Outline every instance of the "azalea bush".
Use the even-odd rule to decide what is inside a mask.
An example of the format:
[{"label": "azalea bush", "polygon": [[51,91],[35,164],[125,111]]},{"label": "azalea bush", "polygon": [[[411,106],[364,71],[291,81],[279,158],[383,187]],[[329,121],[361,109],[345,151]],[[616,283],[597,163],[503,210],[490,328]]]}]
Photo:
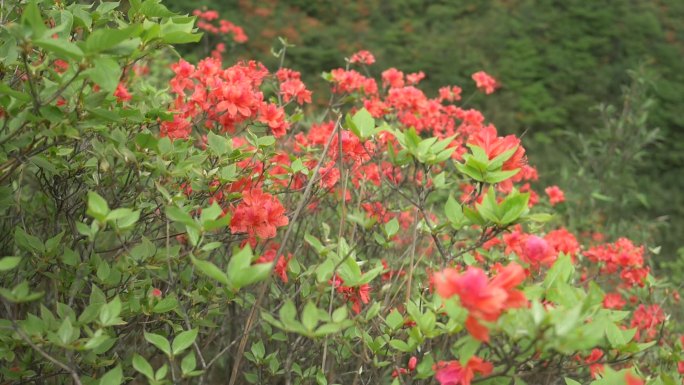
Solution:
[{"label": "azalea bush", "polygon": [[[2,15],[0,74],[0,204],[3,232],[0,265],[0,375],[6,383],[145,384],[538,384],[680,384],[684,366],[680,325],[667,314],[680,301],[676,288],[650,271],[650,251],[626,238],[606,239],[597,233],[581,238],[567,230],[554,210],[565,203],[565,193],[556,186],[536,186],[537,170],[528,164],[521,139],[504,134],[467,102],[469,93],[495,94],[499,83],[485,72],[474,73],[472,84],[446,85],[431,97],[419,89],[425,74],[386,69],[378,79],[366,75],[375,58],[370,51],[354,52],[340,67],[322,73],[330,88],[322,108],[312,105],[315,98],[297,71],[282,66],[270,69],[255,61],[229,61],[227,46],[249,41],[243,30],[209,10],[197,10],[193,16],[177,15],[156,0],[132,0],[126,8],[110,2],[91,5],[30,1],[7,6]],[[173,44],[212,44],[212,55],[195,63],[173,57]],[[284,65],[288,45],[273,50]]]}]

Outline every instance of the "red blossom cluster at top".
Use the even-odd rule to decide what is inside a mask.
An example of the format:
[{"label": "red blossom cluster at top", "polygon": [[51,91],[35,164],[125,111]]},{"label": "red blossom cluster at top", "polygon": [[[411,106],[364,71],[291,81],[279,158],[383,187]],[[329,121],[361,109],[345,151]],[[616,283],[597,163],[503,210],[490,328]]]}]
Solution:
[{"label": "red blossom cluster at top", "polygon": [[[201,61],[195,66],[183,60],[172,66],[175,76],[170,83],[172,91],[177,95],[173,105],[175,114],[173,122],[163,122],[161,126],[162,136],[168,136],[174,139],[187,138],[192,130],[192,119],[201,116],[205,127],[209,129],[217,129],[224,132],[233,132],[238,124],[249,122],[259,122],[268,126],[274,136],[279,137],[284,136],[289,127],[283,107],[266,101],[260,87],[269,71],[261,64],[253,61],[239,63],[223,70],[221,60],[214,58],[208,58]],[[290,78],[290,85],[281,91],[286,99],[293,98],[301,102],[310,102],[311,95],[300,81]]]},{"label": "red blossom cluster at top", "polygon": [[362,50],[353,54],[350,59],[350,63],[354,64],[357,63],[369,65],[371,65],[375,63],[375,59],[374,55],[370,52],[366,50]]},{"label": "red blossom cluster at top", "polygon": [[449,298],[455,295],[459,297],[461,305],[469,312],[465,325],[470,334],[475,338],[481,341],[489,341],[489,329],[481,322],[495,322],[506,309],[527,306],[528,302],[523,293],[515,288],[526,279],[526,275],[523,268],[514,262],[505,267],[500,267],[498,273],[492,279],[488,278],[486,273],[481,269],[471,266],[462,274],[457,269],[449,268],[435,274],[434,280],[437,293],[444,298]]},{"label": "red blossom cluster at top", "polygon": [[[210,34],[219,35],[231,34],[233,36],[233,40],[237,43],[244,43],[248,41],[248,38],[243,29],[229,21],[223,19],[219,20],[219,13],[214,10],[206,10],[204,11],[197,9],[193,11],[193,15],[197,16],[199,19],[197,23],[198,28],[205,31]],[[213,24],[213,20],[218,20],[218,25]]]},{"label": "red blossom cluster at top", "polygon": [[559,187],[554,185],[555,186],[550,186],[545,189],[545,193],[548,195],[550,204],[554,206],[559,203],[561,203],[565,201],[565,197],[564,193]]},{"label": "red blossom cluster at top", "polygon": [[472,75],[472,79],[476,82],[476,86],[480,89],[487,94],[492,94],[499,85],[497,81],[492,77],[483,71],[479,71]]}]

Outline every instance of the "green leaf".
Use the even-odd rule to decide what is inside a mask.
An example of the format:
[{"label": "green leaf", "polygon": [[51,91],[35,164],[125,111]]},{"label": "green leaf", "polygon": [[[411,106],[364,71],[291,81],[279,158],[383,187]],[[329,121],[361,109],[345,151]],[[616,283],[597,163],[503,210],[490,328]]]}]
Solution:
[{"label": "green leaf", "polygon": [[487,171],[495,171],[501,168],[505,162],[513,156],[517,150],[519,146],[516,147],[503,152],[488,162]]},{"label": "green leaf", "polygon": [[135,353],[132,360],[132,364],[135,370],[139,372],[149,379],[154,380],[154,372],[152,367],[146,359],[139,354]]},{"label": "green leaf", "polygon": [[384,225],[384,228],[385,234],[388,239],[392,237],[398,233],[400,227],[397,218],[394,218],[388,222]]},{"label": "green leaf", "polygon": [[106,51],[115,46],[121,43],[125,40],[131,37],[139,34],[141,30],[140,26],[131,26],[131,27],[119,29],[111,29],[105,28],[96,30],[87,37],[85,44],[85,48],[88,53],[96,53]]},{"label": "green leaf", "polygon": [[352,120],[355,126],[358,130],[361,139],[365,139],[373,134],[375,127],[375,121],[371,114],[364,108],[362,108],[353,115]]},{"label": "green leaf", "polygon": [[182,332],[175,337],[172,344],[172,352],[174,356],[179,354],[193,344],[196,339],[198,335],[198,329],[195,328],[191,330]]},{"label": "green leaf", "polygon": [[14,37],[10,37],[5,39],[4,43],[0,45],[0,62],[4,63],[6,67],[7,66],[15,64],[18,57],[17,41]]},{"label": "green leaf", "polygon": [[138,10],[139,13],[147,17],[170,17],[176,15],[176,14],[170,11],[167,7],[162,4],[160,4],[160,0],[147,0],[143,2]]},{"label": "green leaf", "polygon": [[265,355],[265,349],[264,345],[262,341],[257,341],[256,343],[252,344],[251,349],[250,349],[253,355],[258,359],[262,359]]},{"label": "green leaf", "polygon": [[175,222],[177,222],[187,225],[185,226],[190,226],[197,227],[197,223],[195,221],[184,209],[176,206],[168,206],[166,209],[166,214],[169,219]]},{"label": "green leaf", "polygon": [[318,309],[312,301],[308,301],[304,308],[301,319],[302,323],[307,330],[311,331],[315,328],[319,321],[318,314]]},{"label": "green leaf", "polygon": [[99,385],[120,385],[123,381],[123,374],[121,366],[117,365],[115,368],[109,371],[103,375],[99,382]]},{"label": "green leaf", "polygon": [[339,323],[347,319],[348,315],[348,311],[346,306],[342,306],[332,312],[332,321],[338,323]]},{"label": "green leaf", "polygon": [[562,317],[555,325],[555,330],[557,335],[562,337],[566,335],[572,331],[577,325],[580,319],[582,308],[581,304],[580,304],[567,311],[564,312]]},{"label": "green leaf", "polygon": [[513,169],[515,170],[499,171],[490,171],[485,174],[483,181],[490,184],[495,184],[501,182],[510,178],[517,174],[521,169]]},{"label": "green leaf", "polygon": [[404,323],[404,318],[397,309],[395,309],[386,317],[385,322],[392,330],[396,330],[400,328]]},{"label": "green leaf", "polygon": [[73,332],[73,327],[70,318],[65,318],[59,328],[57,334],[61,342],[66,345],[71,343],[76,338],[72,338]]},{"label": "green leaf", "polygon": [[105,326],[121,325],[126,323],[119,317],[121,312],[122,306],[120,299],[117,295],[112,301],[108,303],[103,305],[100,309],[99,319],[101,324]]},{"label": "green leaf", "polygon": [[15,268],[20,263],[21,259],[21,257],[15,256],[9,256],[7,257],[3,257],[0,261],[0,272],[4,271],[8,271]]},{"label": "green leaf", "polygon": [[335,267],[335,263],[332,259],[328,258],[317,267],[315,271],[316,275],[316,279],[318,283],[326,282],[332,278],[333,271]]},{"label": "green leaf", "polygon": [[279,311],[280,321],[288,328],[292,329],[296,329],[300,325],[296,318],[297,310],[292,300],[287,299]]},{"label": "green leaf", "polygon": [[458,350],[459,360],[462,365],[466,365],[469,360],[475,355],[481,344],[481,342],[475,339],[470,336],[466,336],[462,341]]},{"label": "green leaf", "polygon": [[231,145],[226,137],[219,135],[214,134],[213,132],[209,131],[207,135],[207,143],[209,147],[216,155],[220,156],[231,150]]},{"label": "green leaf", "polygon": [[202,211],[200,217],[200,221],[203,225],[206,222],[214,220],[219,217],[223,211],[219,205],[215,202],[213,202],[211,206],[207,208],[202,209]]},{"label": "green leaf", "polygon": [[116,61],[108,57],[103,56],[99,56],[93,60],[93,67],[89,69],[85,72],[93,82],[99,86],[105,93],[110,94],[117,88],[121,75],[122,69]]},{"label": "green leaf", "polygon": [[41,37],[46,33],[47,29],[42,19],[40,11],[35,0],[31,0],[28,4],[23,10],[21,20],[21,24],[30,26],[34,37]]},{"label": "green leaf", "polygon": [[405,341],[397,339],[393,339],[389,341],[390,346],[395,349],[404,352],[408,352],[411,350],[409,346]]},{"label": "green leaf", "polygon": [[187,376],[188,375],[192,372],[193,372],[197,365],[196,363],[196,359],[193,351],[191,351],[186,355],[181,362],[181,368],[182,374]]},{"label": "green leaf", "polygon": [[358,285],[360,280],[361,280],[362,274],[361,270],[357,262],[353,258],[349,257],[344,260],[344,262],[338,267],[338,273],[340,277],[345,281],[345,285],[353,287]]},{"label": "green leaf", "polygon": [[268,135],[270,136],[265,136],[257,138],[257,145],[260,147],[269,147],[274,145],[275,143],[275,137]]},{"label": "green leaf", "polygon": [[110,2],[102,1],[98,6],[96,10],[96,12],[102,15],[106,14],[117,8],[119,6],[120,2]]},{"label": "green leaf", "polygon": [[476,204],[477,211],[483,218],[493,223],[500,224],[501,220],[498,214],[498,205],[496,201],[496,196],[494,190],[494,188],[490,188],[485,195],[480,204]]},{"label": "green leaf", "polygon": [[247,245],[232,256],[228,264],[227,271],[227,276],[231,286],[234,290],[238,290],[243,287],[266,279],[270,274],[272,269],[273,263],[262,263],[251,265],[252,261],[254,258],[251,248]]},{"label": "green leaf", "polygon": [[59,39],[45,38],[43,39],[34,40],[33,43],[37,46],[46,50],[54,53],[58,56],[69,59],[75,59],[77,60],[82,58],[84,54],[82,50],[75,44],[68,41],[64,39]]},{"label": "green leaf", "polygon": [[561,254],[559,257],[547,273],[547,275],[544,280],[544,285],[547,289],[553,286],[557,282],[561,282],[566,283],[574,273],[574,267],[572,264],[572,260],[569,255]]},{"label": "green leaf", "polygon": [[445,214],[451,225],[455,230],[458,230],[464,226],[468,222],[461,206],[450,194],[445,207]]},{"label": "green leaf", "polygon": [[581,383],[577,381],[567,377],[564,378],[566,385],[582,385]]},{"label": "green leaf", "polygon": [[154,305],[152,311],[155,313],[164,313],[168,312],[177,308],[178,305],[178,301],[174,296],[170,296],[163,299]]},{"label": "green leaf", "polygon": [[86,214],[103,223],[106,219],[106,217],[110,210],[106,201],[97,193],[93,191],[88,191],[88,198],[87,209]]},{"label": "green leaf", "polygon": [[88,340],[84,347],[88,350],[95,350],[99,348],[105,344],[106,342],[111,340],[109,336],[105,334],[99,333],[100,334],[97,333],[102,331],[98,330],[94,336]]},{"label": "green leaf", "polygon": [[211,278],[225,285],[230,285],[230,281],[227,275],[211,262],[197,259],[191,255],[191,259],[193,263],[202,273]]},{"label": "green leaf", "polygon": [[270,274],[272,270],[273,263],[260,263],[255,265],[251,266],[245,270],[243,276],[239,276],[233,280],[233,285],[236,290],[249,285],[265,280]]},{"label": "green leaf", "polygon": [[500,206],[500,209],[503,215],[501,219],[501,224],[507,225],[517,220],[524,212],[528,210],[528,203],[530,195],[529,193],[520,193],[514,192],[504,199]]},{"label": "green leaf", "polygon": [[168,356],[171,356],[171,352],[172,353],[170,344],[166,337],[157,334],[145,332],[143,337],[149,342],[155,346]]}]

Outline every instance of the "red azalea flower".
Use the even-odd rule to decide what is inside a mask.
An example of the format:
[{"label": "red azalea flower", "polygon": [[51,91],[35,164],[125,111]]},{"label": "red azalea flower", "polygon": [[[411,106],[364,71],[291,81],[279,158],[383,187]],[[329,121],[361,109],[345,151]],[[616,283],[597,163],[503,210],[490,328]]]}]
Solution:
[{"label": "red azalea flower", "polygon": [[534,235],[532,235],[527,237],[524,245],[523,252],[520,256],[522,260],[534,268],[539,269],[542,265],[549,266],[553,264],[556,259],[557,253],[551,248],[546,240]]},{"label": "red azalea flower", "polygon": [[550,186],[545,189],[546,194],[549,196],[549,200],[550,204],[555,206],[557,204],[565,201],[565,198],[564,193],[559,187],[554,185],[555,186]]},{"label": "red azalea flower", "polygon": [[462,306],[470,312],[466,321],[466,328],[474,338],[483,341],[489,341],[488,329],[480,321],[495,322],[503,311],[509,308],[527,306],[527,301],[523,293],[515,289],[525,278],[524,268],[514,263],[512,263],[501,269],[495,277],[489,279],[483,270],[470,266],[462,275],[455,269],[446,269],[439,273],[435,274],[435,286],[438,294],[444,298],[448,298],[454,295],[458,295]]},{"label": "red azalea flower", "polygon": [[253,247],[256,243],[257,237],[262,240],[275,237],[277,227],[286,226],[289,222],[288,218],[285,214],[285,209],[277,198],[267,193],[263,193],[261,189],[256,188],[249,190],[242,191],[242,200],[234,210],[230,225],[230,229],[232,233],[248,233],[250,243]]},{"label": "red azalea flower", "polygon": [[150,294],[154,297],[157,298],[161,298],[162,294],[162,292],[161,290],[157,288],[153,288]]},{"label": "red azalea flower", "polygon": [[627,303],[619,293],[609,293],[605,295],[603,302],[603,307],[607,309],[617,309],[617,310],[621,309]]},{"label": "red azalea flower", "polygon": [[360,63],[368,65],[373,65],[371,64],[375,63],[375,59],[373,55],[369,51],[365,50],[361,50],[353,54],[350,59],[350,63],[354,64],[355,63]]},{"label": "red azalea flower", "polygon": [[459,361],[439,362],[432,368],[435,370],[435,379],[442,385],[469,385],[477,372],[482,375],[487,375],[491,373],[493,369],[493,365],[491,363],[483,361],[480,357],[472,357],[468,362],[465,367],[461,365]]},{"label": "red azalea flower", "polygon": [[495,79],[483,71],[479,71],[472,75],[472,79],[476,82],[476,86],[481,90],[485,92],[485,94],[489,94],[493,93],[498,86],[496,79]]},{"label": "red azalea flower", "polygon": [[132,96],[128,91],[124,85],[123,83],[119,83],[114,93],[114,95],[117,99],[118,102],[123,102],[131,100]]}]

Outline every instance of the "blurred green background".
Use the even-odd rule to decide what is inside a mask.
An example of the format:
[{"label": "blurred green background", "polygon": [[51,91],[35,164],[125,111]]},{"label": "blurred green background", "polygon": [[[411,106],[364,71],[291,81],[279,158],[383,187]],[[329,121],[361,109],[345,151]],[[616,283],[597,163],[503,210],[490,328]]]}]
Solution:
[{"label": "blurred green background", "polygon": [[[250,58],[260,60],[272,69],[278,65],[270,49],[279,47],[278,37],[283,37],[296,46],[288,49],[285,66],[301,71],[305,81],[319,96],[327,96],[320,72],[344,66],[344,57],[360,49],[369,49],[378,61],[370,70],[375,76],[391,65],[407,73],[423,70],[428,77],[420,84],[432,96],[441,85],[462,85],[466,99],[474,87],[469,75],[482,69],[497,78],[503,87],[487,98],[475,93],[468,105],[480,109],[501,132],[522,135],[531,163],[538,167],[541,179],[537,190],[542,193],[545,185],[557,184],[566,192],[569,202],[562,207],[571,228],[579,233],[593,228],[604,232],[609,240],[623,234],[652,248],[663,246],[656,260],[660,268],[675,269],[684,277],[684,256],[681,249],[684,226],[684,25],[684,0],[625,0],[603,1],[533,0],[444,1],[393,0],[345,1],[165,0],[171,8],[186,12],[205,7],[219,11],[221,17],[243,27],[250,39],[246,45],[234,46],[225,54],[228,61]],[[197,59],[205,56],[217,41],[209,41],[183,52]]]}]

